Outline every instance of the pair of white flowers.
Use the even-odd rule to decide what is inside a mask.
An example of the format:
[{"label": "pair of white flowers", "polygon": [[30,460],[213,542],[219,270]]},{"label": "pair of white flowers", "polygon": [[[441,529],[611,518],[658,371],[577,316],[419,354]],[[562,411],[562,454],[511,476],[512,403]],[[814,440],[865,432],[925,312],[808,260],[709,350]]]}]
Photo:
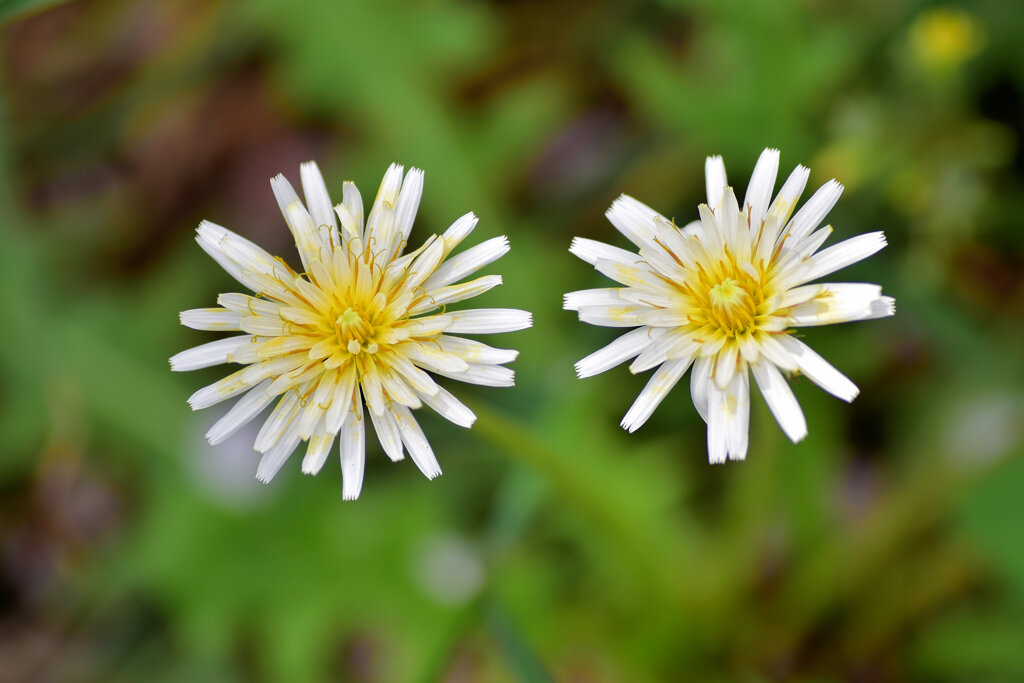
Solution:
[{"label": "pair of white flowers", "polygon": [[[531,314],[514,308],[447,310],[446,306],[476,296],[502,283],[499,274],[464,280],[508,252],[508,239],[495,237],[448,258],[475,227],[478,218],[470,212],[412,252],[403,254],[423,191],[423,171],[391,165],[368,214],[353,182],[343,184],[342,203],[333,206],[318,167],[310,161],[300,168],[305,203],[282,175],[270,182],[299,251],[302,273],[235,233],[207,221],[199,226],[197,240],[202,248],[255,296],[237,293],[219,295],[219,307],[183,311],[180,322],[193,329],[243,332],[178,353],[170,362],[173,370],[192,370],[229,362],[242,368],[192,395],[188,402],[195,410],[241,396],[206,434],[213,445],[224,440],[277,401],[256,437],[255,449],[262,454],[256,477],[268,482],[302,441],[308,442],[301,471],[317,474],[338,439],[345,500],[357,498],[362,487],[367,414],[386,455],[396,462],[407,454],[429,479],[442,471],[412,411],[425,404],[455,424],[469,428],[476,416],[428,373],[485,386],[512,386],[514,372],[503,366],[519,353],[456,335],[511,332],[532,326]],[[710,157],[705,165],[708,203],[698,206],[699,219],[681,227],[625,194],[613,203],[606,217],[638,249],[636,253],[585,238],[574,238],[570,251],[621,286],[566,293],[564,306],[589,324],[633,329],[576,364],[579,377],[595,375],[630,360],[631,373],[657,368],[621,423],[630,433],[640,427],[690,367],[693,403],[708,426],[708,454],[712,463],[746,457],[751,374],[784,432],[795,442],[807,435],[805,418],[781,371],[803,374],[831,394],[850,402],[859,392],[852,382],[793,335],[793,328],[892,316],[895,303],[874,284],[807,284],[873,254],[886,245],[881,231],[862,235],[818,251],[833,229],[820,224],[839,198],[843,186],[829,180],[793,215],[808,178],[809,169],[798,165],[772,201],[780,153],[770,148],[760,155],[741,206],[728,182],[721,157]]]}]

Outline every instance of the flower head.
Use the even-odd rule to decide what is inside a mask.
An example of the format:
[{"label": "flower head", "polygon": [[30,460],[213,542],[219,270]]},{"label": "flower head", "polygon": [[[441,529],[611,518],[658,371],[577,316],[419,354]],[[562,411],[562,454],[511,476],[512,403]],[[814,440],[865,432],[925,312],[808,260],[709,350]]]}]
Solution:
[{"label": "flower head", "polygon": [[361,197],[353,182],[344,183],[343,202],[333,207],[318,167],[312,161],[301,166],[305,205],[281,174],[270,183],[298,248],[304,272],[298,274],[285,263],[239,235],[205,220],[198,228],[197,243],[255,296],[240,293],[220,294],[217,308],[182,311],[181,323],[194,329],[244,332],[190,349],[169,359],[173,370],[190,370],[225,363],[240,363],[243,368],[192,395],[189,402],[193,409],[204,408],[240,394],[242,398],[206,433],[210,443],[218,444],[278,400],[256,438],[255,449],[263,454],[256,476],[267,483],[301,441],[309,441],[301,470],[312,475],[320,471],[335,440],[339,438],[344,499],[355,499],[361,490],[365,456],[365,418],[368,414],[384,451],[392,461],[402,460],[404,450],[429,479],[442,473],[432,450],[411,411],[425,403],[451,422],[469,428],[476,416],[426,372],[486,386],[512,386],[514,373],[501,365],[516,358],[517,351],[494,348],[453,333],[487,334],[520,330],[532,325],[529,312],[510,309],[443,310],[446,305],[474,297],[501,283],[500,275],[488,275],[464,283],[460,281],[507,253],[508,239],[496,237],[445,260],[478,223],[473,212],[460,217],[442,236],[432,236],[417,250],[403,254],[423,190],[423,172],[393,164],[387,171],[366,221]]},{"label": "flower head", "polygon": [[639,428],[691,366],[691,394],[697,410],[708,425],[708,450],[711,463],[744,459],[748,448],[749,370],[783,431],[795,442],[807,435],[805,418],[780,370],[804,375],[830,393],[849,402],[859,393],[855,385],[794,335],[795,328],[892,316],[895,302],[876,285],[856,283],[806,284],[872,255],[887,244],[881,231],[862,235],[818,251],[833,229],[829,226],[818,227],[839,198],[843,187],[833,179],[824,185],[793,215],[810,170],[798,165],[772,202],[779,160],[779,150],[766,149],[757,162],[741,208],[729,186],[721,156],[706,159],[707,204],[698,206],[700,219],[680,228],[647,206],[625,195],[616,200],[606,214],[612,224],[640,249],[638,254],[588,239],[575,238],[569,250],[622,287],[582,290],[565,295],[565,309],[578,311],[580,320],[594,325],[637,328],[575,364],[580,378],[599,374],[632,358],[631,372],[657,369],[620,424],[631,432]]}]

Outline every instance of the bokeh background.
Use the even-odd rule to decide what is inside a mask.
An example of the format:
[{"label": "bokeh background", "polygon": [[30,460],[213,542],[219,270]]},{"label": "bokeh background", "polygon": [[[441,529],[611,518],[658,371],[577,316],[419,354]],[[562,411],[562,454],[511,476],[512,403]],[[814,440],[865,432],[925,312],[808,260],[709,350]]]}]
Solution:
[{"label": "bokeh background", "polygon": [[[637,681],[1024,681],[1024,148],[1024,52],[1019,48],[1024,6],[1011,0],[946,4],[901,0],[421,1],[5,0],[0,18],[0,682]],[[343,504],[336,458],[315,478],[303,477],[294,459],[268,487],[256,483],[251,429],[213,450],[201,438],[221,409],[192,414],[184,399],[223,371],[171,374],[168,356],[214,337],[179,327],[176,314],[238,288],[191,240],[202,217],[227,226],[294,261],[295,251],[266,181],[280,171],[296,181],[300,161],[317,159],[334,193],[351,178],[370,196],[392,160],[426,169],[426,191],[412,239],[417,243],[471,209],[482,218],[473,241],[507,233],[513,249],[496,267],[507,283],[478,301],[534,310],[536,327],[495,341],[521,350],[515,389],[457,388],[481,418],[469,432],[420,413],[446,474],[427,483],[411,463],[389,464],[372,438],[362,498]],[[765,146],[782,148],[783,170],[809,164],[812,188],[835,176],[848,188],[830,218],[837,239],[884,228],[890,248],[832,278],[880,283],[899,303],[892,319],[807,330],[806,339],[862,388],[850,406],[797,379],[795,390],[808,416],[810,436],[797,446],[786,441],[760,399],[753,400],[750,456],[743,464],[707,465],[704,427],[683,382],[639,433],[627,437],[616,424],[646,380],[622,368],[579,382],[571,364],[616,336],[614,330],[586,327],[560,308],[562,291],[602,285],[602,278],[566,252],[574,234],[627,246],[602,213],[624,191],[684,223],[697,215],[705,155],[721,153],[739,189]]]}]

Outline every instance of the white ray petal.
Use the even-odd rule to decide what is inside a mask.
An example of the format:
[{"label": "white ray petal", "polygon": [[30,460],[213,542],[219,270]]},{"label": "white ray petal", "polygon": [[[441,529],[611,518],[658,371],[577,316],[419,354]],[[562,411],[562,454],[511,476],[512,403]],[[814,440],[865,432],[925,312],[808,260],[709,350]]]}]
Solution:
[{"label": "white ray petal", "polygon": [[424,174],[422,170],[417,168],[411,168],[405,177],[400,191],[395,209],[395,228],[400,244],[406,242],[410,233],[418,210],[422,195],[424,182]]},{"label": "white ray petal", "polygon": [[708,206],[713,209],[718,209],[721,205],[724,189],[728,184],[726,173],[723,160],[721,156],[715,155],[706,158],[705,169],[706,190]]},{"label": "white ray petal", "polygon": [[811,266],[801,279],[801,282],[809,282],[823,277],[864,259],[879,251],[887,245],[884,233],[879,231],[860,235],[843,241],[825,249],[810,257]]},{"label": "white ray petal", "polygon": [[710,377],[715,358],[711,355],[698,357],[694,362],[691,377],[691,395],[694,405],[702,419],[707,423],[708,417],[708,387],[710,383]]},{"label": "white ray petal", "polygon": [[689,331],[676,329],[669,332],[650,344],[636,359],[629,367],[630,372],[634,374],[645,371],[668,360],[687,358],[692,359],[701,344],[695,341]]},{"label": "white ray petal", "polygon": [[693,356],[665,362],[653,373],[650,379],[620,423],[622,427],[632,433],[638,429],[647,421],[654,411],[680,379],[689,367]]},{"label": "white ray petal", "polygon": [[394,463],[404,459],[403,449],[400,432],[397,423],[391,410],[385,410],[380,415],[376,415],[372,412],[369,413],[377,437],[387,457]]},{"label": "white ray petal", "polygon": [[325,414],[314,431],[314,435],[310,438],[308,447],[301,464],[301,470],[303,474],[312,475],[317,475],[326,462],[336,437],[336,433],[327,429],[327,418]]},{"label": "white ray petal", "polygon": [[361,195],[355,183],[346,180],[343,185],[343,204],[346,208],[349,214],[355,222],[360,236],[364,227],[364,210]]},{"label": "white ray petal", "polygon": [[433,409],[440,415],[451,422],[461,427],[468,428],[475,422],[476,416],[473,411],[442,387],[438,387],[438,391],[432,395],[418,392],[422,401]]},{"label": "white ray petal", "polygon": [[616,306],[583,306],[578,311],[579,320],[589,324],[608,327],[634,327],[640,325],[645,325],[644,316],[652,311],[649,306],[637,304],[625,304]]},{"label": "white ray petal", "polygon": [[758,386],[768,406],[779,425],[788,438],[795,443],[800,441],[807,436],[807,424],[802,410],[786,380],[772,362],[762,361],[750,366]]},{"label": "white ray petal", "polygon": [[440,265],[424,283],[424,289],[431,290],[457,282],[498,259],[508,252],[510,248],[507,237],[500,236],[485,241],[451,258]]},{"label": "white ray petal", "polygon": [[652,245],[655,234],[655,218],[665,218],[648,206],[628,195],[623,194],[615,200],[606,213],[608,220],[628,239],[639,247]]},{"label": "white ray petal", "polygon": [[383,239],[380,233],[386,208],[390,214],[393,226],[394,210],[402,183],[404,167],[396,163],[392,163],[386,172],[380,186],[372,207],[366,219],[366,225],[364,233],[364,243],[373,246],[374,251],[386,250],[390,245]]},{"label": "white ray petal", "polygon": [[763,151],[757,161],[745,194],[744,205],[749,211],[750,221],[756,231],[768,210],[775,184],[779,163],[780,154],[779,150],[770,148]]},{"label": "white ray petal", "polygon": [[843,186],[833,179],[820,187],[792,218],[784,233],[789,241],[796,242],[820,226],[824,219],[838,201],[843,191]]},{"label": "white ray petal", "polygon": [[597,288],[566,293],[563,298],[563,309],[577,311],[584,306],[609,306],[624,305],[620,295],[620,288]]},{"label": "white ray petal", "polygon": [[[798,165],[786,180],[769,209],[767,215],[773,218],[780,227],[786,225],[806,186],[810,171],[806,166]],[[770,243],[774,242],[773,235]]]},{"label": "white ray petal", "polygon": [[713,381],[707,383],[708,397],[708,446],[709,462],[713,464],[724,463],[727,459],[740,460],[744,459],[747,451],[749,423],[749,387],[746,367],[739,372],[735,373],[729,384],[723,389],[718,387]]},{"label": "white ray petal", "polygon": [[468,212],[455,221],[441,236],[445,243],[445,257],[472,232],[478,223],[478,217],[472,212]]},{"label": "white ray petal", "polygon": [[606,371],[636,356],[667,332],[667,328],[652,328],[644,326],[623,334],[610,344],[588,355],[574,365],[579,378],[589,377]]},{"label": "white ray petal", "polygon": [[890,297],[881,296],[881,286],[859,283],[830,283],[818,285],[810,285],[790,290],[784,298],[803,298],[802,302],[794,306],[789,313],[789,323],[794,326],[814,326],[886,317],[894,314],[894,300]]},{"label": "white ray petal", "polygon": [[181,324],[192,329],[211,331],[239,331],[242,318],[240,313],[219,308],[203,308],[183,311],[179,314]]},{"label": "white ray petal", "polygon": [[290,429],[301,408],[301,401],[297,391],[292,390],[285,393],[272,411],[270,415],[261,427],[254,443],[254,450],[264,453],[274,445],[279,442],[286,432],[295,434],[296,439],[300,438],[296,429]]},{"label": "white ray petal", "polygon": [[273,380],[267,379],[247,392],[233,405],[231,409],[212,426],[206,434],[207,439],[212,446],[222,442],[256,417],[276,396],[268,391]]},{"label": "white ray petal", "polygon": [[584,261],[592,265],[600,259],[619,262],[631,266],[641,259],[637,254],[620,248],[590,239],[578,237],[574,237],[569,250],[573,254]]},{"label": "white ray petal", "polygon": [[333,245],[339,245],[338,236],[338,226],[332,206],[331,200],[322,175],[316,163],[310,160],[300,165],[300,173],[302,185],[307,207],[317,226],[327,226],[330,232]]},{"label": "white ray petal", "polygon": [[411,307],[408,311],[408,315],[416,315],[433,310],[441,306],[473,298],[488,291],[493,288],[502,284],[503,280],[501,275],[486,275],[471,281],[439,288],[426,292],[421,302]]},{"label": "white ray petal", "polygon": [[446,335],[442,335],[433,341],[439,346],[441,350],[456,355],[467,363],[486,364],[503,364],[515,360],[519,354],[518,350],[496,348],[475,340]]},{"label": "white ray petal", "polygon": [[209,367],[228,362],[231,354],[240,348],[251,343],[253,339],[253,335],[240,335],[221,339],[194,347],[178,353],[170,358],[170,366],[173,371],[187,371]]},{"label": "white ray petal", "polygon": [[451,318],[451,325],[445,330],[452,333],[475,334],[485,334],[511,332],[526,329],[532,326],[532,314],[526,310],[495,308],[493,309],[473,309],[450,312],[446,314]]},{"label": "white ray petal", "polygon": [[430,445],[416,420],[405,406],[395,405],[393,409],[395,418],[398,424],[402,440],[413,461],[425,476],[429,479],[433,479],[441,474],[441,469]]},{"label": "white ray petal", "polygon": [[357,397],[352,406],[352,411],[343,423],[339,436],[339,446],[342,476],[342,494],[343,500],[356,500],[361,492],[365,463],[365,430],[362,403]]},{"label": "white ray petal", "polygon": [[276,475],[287,460],[295,450],[301,440],[296,433],[289,433],[279,440],[264,453],[257,468],[256,478],[263,483],[269,483]]},{"label": "white ray petal", "polygon": [[851,402],[860,391],[850,380],[804,343],[787,334],[777,339],[790,355],[799,371],[824,390],[847,402]]},{"label": "white ray petal", "polygon": [[435,370],[436,374],[466,383],[494,387],[509,387],[514,386],[514,371],[503,366],[476,364],[471,363],[466,370],[459,372],[451,372]]}]

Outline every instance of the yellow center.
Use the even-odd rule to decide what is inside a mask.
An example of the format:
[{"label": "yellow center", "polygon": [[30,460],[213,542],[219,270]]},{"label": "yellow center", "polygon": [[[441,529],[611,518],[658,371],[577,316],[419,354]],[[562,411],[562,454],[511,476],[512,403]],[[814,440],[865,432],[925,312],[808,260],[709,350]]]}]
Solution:
[{"label": "yellow center", "polygon": [[379,348],[378,342],[374,340],[375,328],[368,316],[363,310],[349,307],[336,319],[335,323],[338,339],[341,345],[354,355],[364,351],[370,354],[376,353]]},{"label": "yellow center", "polygon": [[719,263],[709,272],[703,270],[684,288],[692,296],[696,306],[690,317],[692,323],[708,331],[720,334],[728,338],[734,338],[750,334],[757,329],[762,306],[768,297],[766,293],[763,280],[752,267],[743,268],[730,259]]}]

